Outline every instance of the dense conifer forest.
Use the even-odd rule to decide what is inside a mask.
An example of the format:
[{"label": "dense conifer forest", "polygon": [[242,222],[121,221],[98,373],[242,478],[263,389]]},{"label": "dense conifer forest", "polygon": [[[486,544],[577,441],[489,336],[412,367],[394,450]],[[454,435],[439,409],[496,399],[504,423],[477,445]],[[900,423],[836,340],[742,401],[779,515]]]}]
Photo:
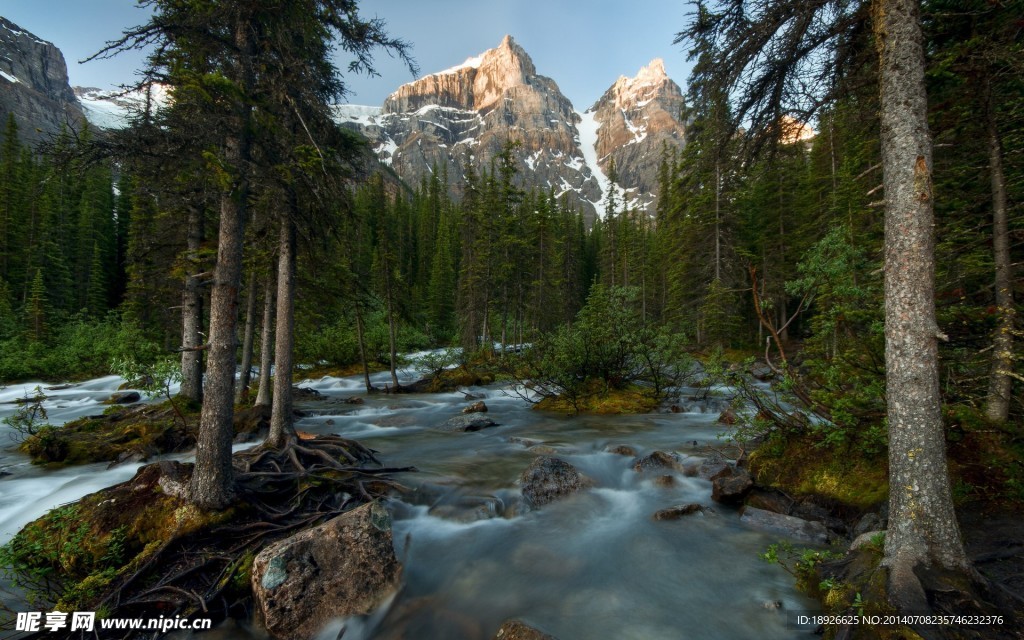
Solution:
[{"label": "dense conifer forest", "polygon": [[[591,222],[552,191],[527,189],[512,160],[516,139],[480,174],[466,162],[459,196],[450,196],[453,177],[437,168],[419,184],[406,184],[373,158],[365,142],[331,122],[329,104],[345,91],[326,54],[337,42],[356,56],[355,70],[372,70],[372,51],[388,50],[410,62],[408,46],[340,0],[289,3],[288,12],[247,1],[205,3],[202,11],[159,0],[156,20],[129,32],[106,53],[159,41],[142,82],[170,86],[171,103],[137,115],[133,126],[118,133],[68,129],[37,149],[21,144],[13,116],[6,119],[0,158],[0,381],[57,381],[106,375],[114,363],[180,362],[181,394],[202,405],[196,465],[188,498],[206,509],[224,509],[234,498],[230,443],[232,412],[253,404],[274,406],[267,446],[292,454],[299,474],[315,459],[337,454],[338,443],[297,444],[291,408],[292,373],[393,371],[387,392],[405,392],[394,372],[402,353],[450,347],[450,362],[489,368],[499,376],[532,381],[582,411],[584,396],[672,387],[679,369],[696,357],[710,374],[743,388],[758,410],[740,423],[738,440],[761,445],[754,466],[805,489],[807,476],[780,468],[778,460],[865,480],[832,500],[860,508],[886,494],[908,457],[938,442],[937,509],[978,501],[1005,506],[1024,502],[1024,375],[1020,305],[1024,248],[1024,78],[1020,3],[885,0],[872,18],[867,4],[782,2],[776,16],[766,1],[744,16],[742,1],[700,6],[678,39],[696,62],[688,97],[686,146],[662,149],[657,212],[653,216],[631,209],[609,190],[604,217]],[[921,530],[911,506],[894,497],[885,557],[892,569],[888,601],[900,610],[917,611],[936,583],[907,577],[906,566],[968,571],[957,531]],[[895,168],[906,168],[893,108],[924,96],[911,202],[922,216],[903,216]],[[901,366],[917,356],[934,372],[934,416],[909,415],[888,389],[911,389]],[[747,358],[763,360],[792,411],[733,376]],[[921,60],[919,80],[894,79],[894,58]],[[918,52],[886,49],[903,42],[902,29],[919,29]],[[930,423],[938,435],[908,443],[916,419]],[[933,321],[902,305],[922,290]],[[921,332],[924,347],[892,346]],[[895,324],[894,316],[921,320],[924,328]]]}]

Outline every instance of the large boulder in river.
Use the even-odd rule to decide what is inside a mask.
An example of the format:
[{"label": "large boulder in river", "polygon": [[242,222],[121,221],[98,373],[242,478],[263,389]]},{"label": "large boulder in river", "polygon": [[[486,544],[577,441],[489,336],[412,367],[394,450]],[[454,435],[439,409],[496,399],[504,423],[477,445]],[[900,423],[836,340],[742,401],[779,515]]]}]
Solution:
[{"label": "large boulder in river", "polygon": [[639,473],[648,470],[660,470],[667,469],[671,470],[682,471],[683,467],[678,454],[659,451],[655,451],[634,461],[633,469]]},{"label": "large boulder in river", "polygon": [[697,513],[702,513],[706,510],[703,506],[695,503],[678,505],[657,511],[652,518],[659,521],[677,520],[683,517]]},{"label": "large boulder in river", "polygon": [[593,485],[593,482],[572,465],[562,459],[546,456],[540,456],[523,473],[520,478],[523,494],[533,506],[539,507]]},{"label": "large boulder in river", "polygon": [[749,366],[748,370],[751,376],[761,381],[766,381],[772,379],[775,375],[774,370],[767,364],[763,362],[755,362]]},{"label": "large boulder in river", "polygon": [[466,414],[477,413],[485,413],[489,410],[485,403],[481,399],[467,406],[462,409],[462,413]]},{"label": "large boulder in river", "polygon": [[110,398],[104,402],[107,404],[132,404],[141,401],[141,394],[137,391],[119,391],[112,394]]},{"label": "large boulder in river", "polygon": [[474,413],[459,415],[453,417],[438,427],[440,430],[450,432],[471,432],[498,425],[495,421],[481,415]]},{"label": "large boulder in river", "polygon": [[728,504],[736,504],[740,503],[753,486],[753,480],[749,473],[744,470],[730,468],[728,472],[721,473],[712,480],[712,499],[718,502]]},{"label": "large boulder in river", "polygon": [[542,632],[537,629],[517,620],[510,620],[503,623],[492,640],[558,640],[553,636]]},{"label": "large boulder in river", "polygon": [[701,478],[707,480],[714,481],[717,477],[730,474],[732,471],[732,467],[720,453],[715,452],[703,460],[696,470],[696,475]]},{"label": "large boulder in river", "polygon": [[401,567],[394,553],[390,517],[382,505],[375,502],[354,509],[323,524],[271,545],[259,553],[253,562],[252,585],[256,607],[267,629],[274,637],[286,640],[309,640],[332,618],[369,613],[398,588]]},{"label": "large boulder in river", "polygon": [[799,540],[819,544],[827,544],[829,535],[827,528],[821,522],[813,522],[794,517],[747,506],[741,510],[740,521],[753,528],[780,534]]}]

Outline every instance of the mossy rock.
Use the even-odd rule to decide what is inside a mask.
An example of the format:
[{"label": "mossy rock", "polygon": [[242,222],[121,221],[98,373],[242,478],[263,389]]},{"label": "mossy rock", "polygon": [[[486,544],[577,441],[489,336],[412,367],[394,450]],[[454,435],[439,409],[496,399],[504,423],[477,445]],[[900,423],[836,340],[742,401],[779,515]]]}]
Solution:
[{"label": "mossy rock", "polygon": [[420,380],[402,389],[407,392],[432,393],[446,393],[453,392],[466,387],[487,385],[495,381],[497,373],[488,367],[467,365],[464,364],[451,369],[446,369],[435,375]]},{"label": "mossy rock", "polygon": [[169,462],[145,466],[129,481],[86,496],[76,503],[56,508],[24,527],[0,552],[5,565],[24,579],[46,577],[52,590],[33,594],[37,602],[51,604],[58,610],[88,610],[94,607],[116,579],[134,572],[149,555],[172,540],[231,519],[235,511],[204,512],[163,490],[160,480],[169,470],[186,479],[191,472],[190,466]]},{"label": "mossy rock", "polygon": [[[62,466],[102,462],[143,461],[155,455],[189,450],[195,446],[198,430],[200,406],[178,397],[173,408],[168,401],[158,404],[116,408],[100,415],[84,417],[60,427],[45,427],[37,434],[26,439],[20,446],[20,450],[32,457],[32,463]],[[237,434],[259,435],[269,428],[269,407],[238,407],[235,413],[235,429]]]},{"label": "mossy rock", "polygon": [[760,485],[778,489],[790,495],[814,495],[862,511],[868,510],[888,500],[888,462],[881,456],[870,456],[854,450],[819,447],[812,438],[792,437],[785,441],[763,446],[750,455],[749,469]]}]

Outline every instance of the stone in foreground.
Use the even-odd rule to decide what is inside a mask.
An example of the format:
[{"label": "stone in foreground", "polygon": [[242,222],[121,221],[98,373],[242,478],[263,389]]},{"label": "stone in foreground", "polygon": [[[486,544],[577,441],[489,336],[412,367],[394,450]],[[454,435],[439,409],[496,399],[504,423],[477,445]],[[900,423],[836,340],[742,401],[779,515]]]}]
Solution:
[{"label": "stone in foreground", "polygon": [[780,534],[796,539],[817,544],[826,544],[828,540],[828,530],[822,523],[809,521],[752,507],[746,505],[741,512],[740,521],[753,528]]},{"label": "stone in foreground", "polygon": [[655,470],[666,469],[680,471],[684,470],[677,454],[660,451],[654,451],[648,455],[640,458],[635,461],[633,467],[636,472],[643,472],[649,470]]},{"label": "stone in foreground", "polygon": [[723,504],[736,504],[741,503],[746,495],[753,487],[753,479],[745,470],[739,469],[735,470],[729,469],[729,472],[722,472],[715,477],[712,482],[712,499]]},{"label": "stone in foreground", "polygon": [[394,554],[390,517],[381,504],[371,503],[354,509],[319,526],[273,544],[258,554],[253,563],[252,586],[257,610],[268,632],[281,640],[308,640],[333,618],[369,613],[398,588],[401,566]]},{"label": "stone in foreground", "polygon": [[652,518],[658,521],[676,520],[688,515],[699,513],[703,513],[705,509],[702,505],[691,503],[690,504],[678,505],[657,511]]},{"label": "stone in foreground", "polygon": [[593,482],[576,469],[573,465],[558,458],[546,456],[540,456],[523,473],[520,478],[523,494],[533,506],[538,507],[592,486]]},{"label": "stone in foreground", "polygon": [[477,414],[471,413],[469,414],[454,416],[438,427],[440,430],[450,432],[471,432],[498,425],[495,421]]},{"label": "stone in foreground", "polygon": [[557,640],[556,638],[524,623],[517,620],[510,620],[503,623],[492,640]]}]

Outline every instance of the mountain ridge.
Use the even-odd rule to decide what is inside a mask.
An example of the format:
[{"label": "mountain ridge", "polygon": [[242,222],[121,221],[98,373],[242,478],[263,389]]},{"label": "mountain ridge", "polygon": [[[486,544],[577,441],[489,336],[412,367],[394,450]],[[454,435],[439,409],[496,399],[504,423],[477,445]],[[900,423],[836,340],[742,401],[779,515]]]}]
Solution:
[{"label": "mountain ridge", "polygon": [[[361,105],[337,105],[337,121],[366,135],[380,158],[412,185],[438,167],[456,179],[451,188],[457,195],[466,162],[472,164],[477,173],[488,168],[507,140],[517,140],[515,164],[525,186],[551,190],[556,197],[573,196],[588,218],[603,217],[608,192],[614,188],[619,202],[654,215],[656,180],[662,144],[685,145],[685,126],[681,119],[683,100],[680,88],[666,76],[662,60],[656,59],[634,78],[620,77],[591,108],[580,113],[550,77],[540,75],[528,54],[507,34],[499,45],[450,68],[427,75],[398,87],[379,108]],[[614,161],[619,178],[613,186],[607,175]],[[627,106],[643,121],[642,128],[629,119]],[[623,113],[617,116],[607,105],[609,98]],[[625,130],[632,133],[628,140],[620,133]]]},{"label": "mountain ridge", "polygon": [[33,143],[41,141],[56,133],[65,125],[76,125],[86,119],[69,84],[66,61],[59,48],[0,16],[0,113],[5,121],[1,126],[6,124],[7,114],[13,114],[22,140]]},{"label": "mountain ridge", "polygon": [[[662,60],[656,58],[633,77],[620,76],[590,108],[580,112],[562,92],[554,79],[539,73],[529,54],[508,34],[497,45],[454,66],[400,85],[380,106],[334,105],[336,121],[365,135],[378,160],[387,165],[408,185],[416,185],[437,170],[447,175],[450,193],[457,198],[465,190],[467,166],[477,175],[492,170],[498,156],[513,142],[510,152],[520,186],[552,193],[556,198],[569,197],[589,221],[604,216],[610,193],[614,193],[618,211],[629,208],[653,215],[656,206],[657,174],[665,144],[678,149],[686,144],[682,91],[666,74]],[[66,63],[59,49],[0,17],[0,85],[9,84],[15,90],[0,92],[0,113],[14,112],[23,139],[36,141],[59,130],[61,125],[86,121],[102,129],[126,127],[128,111],[141,100],[138,95],[68,86]]]}]

